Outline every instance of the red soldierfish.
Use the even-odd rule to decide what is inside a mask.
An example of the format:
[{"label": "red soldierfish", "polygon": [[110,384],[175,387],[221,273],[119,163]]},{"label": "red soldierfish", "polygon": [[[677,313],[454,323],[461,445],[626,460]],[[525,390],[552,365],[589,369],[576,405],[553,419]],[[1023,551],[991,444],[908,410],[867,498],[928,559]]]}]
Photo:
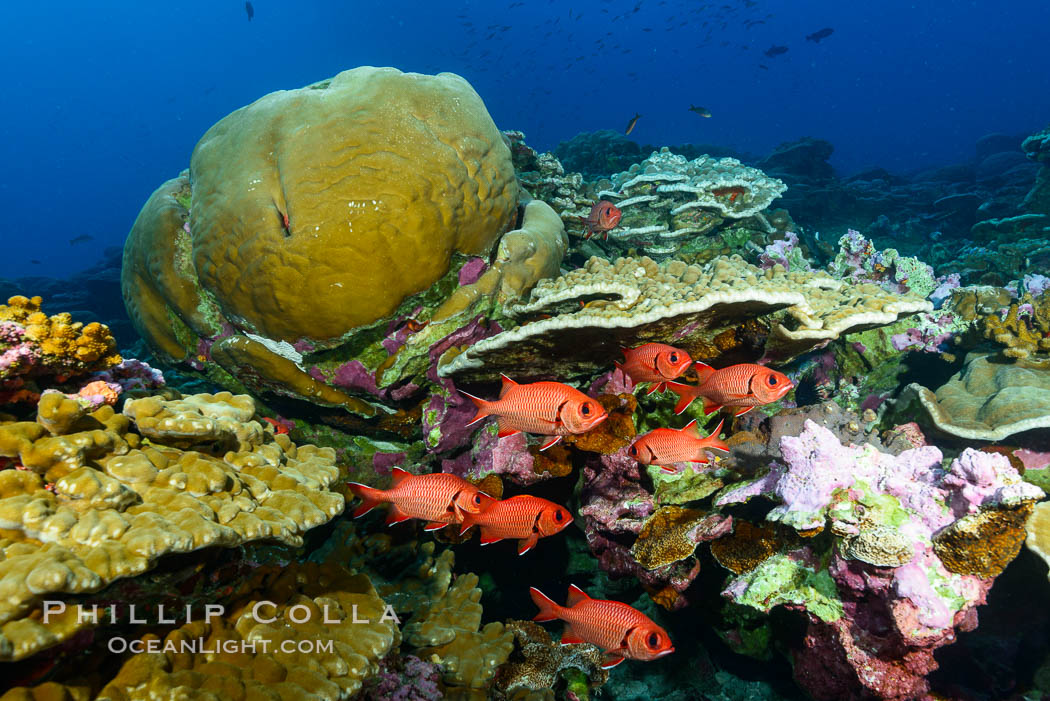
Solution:
[{"label": "red soldierfish", "polygon": [[674,648],[667,633],[647,616],[627,604],[610,600],[593,599],[575,585],[570,585],[565,608],[560,606],[534,587],[530,589],[531,598],[540,610],[534,621],[562,620],[567,623],[560,643],[567,644],[586,642],[597,645],[607,653],[603,667],[607,669],[615,666],[626,658],[640,660],[652,660],[674,652]]},{"label": "red soldierfish", "polygon": [[608,240],[608,231],[616,227],[620,222],[623,212],[611,202],[602,200],[593,205],[588,217],[580,218],[586,229],[585,238],[590,239],[595,233],[602,233],[604,240]]},{"label": "red soldierfish", "polygon": [[466,514],[462,522],[461,535],[474,525],[480,527],[481,544],[486,545],[508,538],[518,539],[518,554],[523,555],[537,545],[539,538],[555,535],[571,523],[573,518],[566,509],[550,501],[530,495],[519,495],[501,501],[485,495],[483,499],[480,513]]},{"label": "red soldierfish", "polygon": [[709,436],[701,436],[695,419],[681,429],[658,428],[636,439],[628,450],[629,455],[640,463],[646,465],[657,465],[667,472],[675,472],[668,466],[680,462],[692,462],[704,464],[709,463],[705,450],[711,449],[729,452],[729,446],[718,437],[724,422],[720,422]]},{"label": "red soldierfish", "polygon": [[398,467],[392,469],[393,484],[390,490],[382,490],[353,482],[347,484],[354,495],[362,499],[363,503],[352,513],[354,518],[360,517],[381,503],[388,502],[392,504],[386,522],[389,526],[411,518],[428,520],[425,530],[437,530],[451,523],[460,523],[466,514],[477,513],[481,508],[483,499],[486,495],[469,482],[453,474],[441,473],[414,475]]},{"label": "red soldierfish", "polygon": [[697,360],[696,364],[699,381],[697,385],[687,385],[668,381],[667,386],[680,397],[675,409],[675,414],[680,414],[698,397],[703,397],[705,415],[725,407],[738,408],[734,415],[741,416],[757,406],[767,404],[781,398],[793,387],[792,381],[784,374],[760,365],[747,363],[734,365],[717,370]]},{"label": "red soldierfish", "polygon": [[634,349],[622,349],[625,357],[624,363],[613,363],[636,383],[648,382],[653,383],[646,394],[665,390],[667,381],[675,379],[685,372],[693,361],[688,353],[668,345],[659,343],[647,343]]},{"label": "red soldierfish", "polygon": [[550,437],[541,447],[542,451],[557,443],[564,435],[585,433],[603,421],[607,416],[605,409],[596,401],[579,391],[563,383],[544,381],[526,384],[519,384],[502,374],[503,383],[499,400],[487,401],[463,392],[478,407],[478,413],[467,425],[471,425],[489,416],[497,416],[499,428],[498,437],[502,437],[525,431]]}]

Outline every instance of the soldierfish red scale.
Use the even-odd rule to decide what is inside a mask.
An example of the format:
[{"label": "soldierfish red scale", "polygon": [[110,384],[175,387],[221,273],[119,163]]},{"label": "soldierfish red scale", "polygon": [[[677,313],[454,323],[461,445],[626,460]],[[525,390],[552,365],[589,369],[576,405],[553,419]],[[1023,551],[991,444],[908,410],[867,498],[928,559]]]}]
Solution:
[{"label": "soldierfish red scale", "polygon": [[481,544],[486,545],[508,538],[519,539],[518,555],[522,555],[535,547],[539,538],[555,535],[571,523],[573,519],[571,515],[564,507],[544,499],[530,495],[519,495],[503,500],[497,500],[486,495],[482,499],[481,511],[476,514],[466,514],[462,522],[461,535],[474,525],[479,527]]},{"label": "soldierfish red scale", "polygon": [[681,429],[657,428],[636,439],[628,450],[628,454],[642,464],[657,465],[667,472],[675,472],[669,466],[679,462],[692,462],[704,464],[708,463],[706,449],[720,450],[728,452],[729,446],[719,438],[724,421],[719,423],[711,433],[704,438],[700,433],[695,419]]},{"label": "soldierfish red scale", "polygon": [[391,525],[412,518],[428,520],[425,530],[435,530],[452,523],[460,523],[466,514],[478,512],[486,495],[464,479],[450,473],[438,473],[415,475],[395,466],[392,471],[393,483],[391,489],[382,490],[354,482],[347,482],[352,493],[364,501],[353,513],[354,518],[363,516],[381,503],[388,502],[392,505],[386,522]]},{"label": "soldierfish red scale", "polygon": [[677,378],[689,368],[693,361],[687,352],[669,345],[658,343],[647,343],[634,349],[622,349],[625,359],[623,363],[613,363],[636,383],[653,383],[646,394],[662,391],[666,388],[666,382]]},{"label": "soldierfish red scale", "polygon": [[463,392],[478,408],[477,415],[466,425],[471,425],[489,416],[497,416],[499,424],[498,436],[502,437],[520,432],[534,433],[549,437],[540,450],[545,450],[559,441],[564,435],[585,433],[603,421],[607,415],[604,408],[595,400],[563,383],[544,381],[520,385],[503,374],[500,398],[491,402]]},{"label": "soldierfish red scale", "polygon": [[647,616],[627,604],[610,600],[593,599],[575,585],[570,585],[566,606],[560,606],[534,587],[530,589],[531,598],[540,610],[533,620],[544,621],[559,619],[567,623],[561,642],[567,644],[586,642],[597,645],[607,653],[603,668],[608,669],[622,662],[624,658],[640,660],[653,660],[673,652],[674,648],[667,633]]},{"label": "soldierfish red scale", "polygon": [[680,414],[698,397],[704,397],[704,413],[709,414],[724,407],[738,408],[734,415],[740,416],[750,411],[756,406],[767,404],[783,397],[793,386],[792,381],[784,374],[761,365],[748,363],[734,365],[718,370],[697,361],[696,365],[699,382],[694,386],[669,381],[666,386],[680,396],[675,408],[675,414]]},{"label": "soldierfish red scale", "polygon": [[608,237],[608,232],[619,224],[623,212],[611,202],[602,200],[593,205],[587,218],[581,218],[587,231],[584,237],[588,239],[596,233],[602,233],[606,241]]}]

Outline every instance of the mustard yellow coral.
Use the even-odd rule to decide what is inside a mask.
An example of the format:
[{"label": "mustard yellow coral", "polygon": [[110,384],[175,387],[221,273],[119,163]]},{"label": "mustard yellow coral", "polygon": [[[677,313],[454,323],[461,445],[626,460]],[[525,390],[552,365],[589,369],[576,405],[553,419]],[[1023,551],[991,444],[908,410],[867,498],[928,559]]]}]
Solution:
[{"label": "mustard yellow coral", "polygon": [[[328,489],[338,477],[333,450],[293,444],[286,435],[272,435],[253,420],[254,404],[251,398],[220,394],[132,405],[133,416],[155,419],[148,441],[135,431],[131,419],[106,406],[89,414],[74,401],[59,394],[45,395],[36,422],[0,422],[0,457],[16,458],[25,469],[0,471],[0,660],[20,659],[62,641],[90,622],[77,620],[77,605],[71,604],[65,615],[44,620],[40,615],[43,600],[97,591],[116,579],[138,575],[152,568],[160,556],[215,546],[229,547],[253,540],[274,539],[295,546],[302,544],[302,533],[331,519],[344,509],[344,498]],[[191,450],[163,445],[169,438],[173,444],[198,448]]]},{"label": "mustard yellow coral", "polygon": [[1046,292],[1035,298],[1028,292],[1019,300],[1010,305],[1005,316],[1001,318],[998,312],[994,312],[984,317],[983,323],[985,336],[1004,346],[1003,355],[1013,358],[1029,358],[1037,354],[1050,353],[1050,293]]}]

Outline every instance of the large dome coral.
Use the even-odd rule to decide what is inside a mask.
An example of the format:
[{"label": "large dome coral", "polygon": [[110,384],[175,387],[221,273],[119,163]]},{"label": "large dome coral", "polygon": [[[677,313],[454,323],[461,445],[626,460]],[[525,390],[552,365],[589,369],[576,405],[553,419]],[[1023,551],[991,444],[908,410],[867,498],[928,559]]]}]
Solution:
[{"label": "large dome coral", "polygon": [[[512,221],[517,203],[517,188],[509,152],[479,96],[463,78],[446,72],[433,77],[387,68],[360,67],[306,88],[272,93],[222,119],[205,134],[193,152],[189,176],[188,234],[182,242],[168,208],[148,202],[127,243],[123,288],[134,318],[148,338],[171,333],[154,327],[166,317],[143,307],[148,300],[165,305],[191,327],[201,324],[199,301],[170,291],[190,285],[216,302],[223,316],[264,337],[285,341],[334,339],[392,313],[404,298],[427,288],[447,272],[453,252],[487,254]],[[156,270],[156,251],[167,249],[166,270]]]}]

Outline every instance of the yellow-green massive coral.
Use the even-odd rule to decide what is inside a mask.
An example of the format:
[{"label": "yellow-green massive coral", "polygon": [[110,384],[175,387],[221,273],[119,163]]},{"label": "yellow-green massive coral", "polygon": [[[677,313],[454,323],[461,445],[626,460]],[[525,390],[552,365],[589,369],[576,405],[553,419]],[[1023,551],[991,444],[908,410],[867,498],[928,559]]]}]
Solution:
[{"label": "yellow-green massive coral", "polygon": [[338,475],[333,450],[293,444],[286,436],[265,432],[254,419],[254,403],[248,396],[197,395],[170,402],[150,398],[128,401],[124,416],[105,406],[91,414],[60,393],[47,393],[41,398],[37,422],[0,422],[0,458],[11,458],[19,469],[0,469],[0,660],[19,659],[62,641],[90,622],[78,616],[78,606],[71,603],[64,613],[42,618],[42,601],[98,591],[114,580],[147,572],[164,554],[188,552],[210,546],[232,547],[251,540],[272,539],[299,546],[302,533],[331,519],[344,509],[344,497],[328,490]]},{"label": "yellow-green massive coral", "polygon": [[912,293],[892,294],[873,284],[850,284],[821,273],[787,272],[779,265],[764,271],[736,256],[719,258],[704,267],[673,260],[659,264],[648,258],[590,259],[584,267],[538,284],[527,303],[507,308],[523,322],[520,326],[475,343],[458,354],[446,353],[438,370],[439,375],[491,379],[500,371],[515,376],[579,377],[611,366],[621,355],[620,348],[651,341],[674,343],[699,359],[751,360],[763,354],[771,360],[786,360],[846,333],[887,324],[905,315],[933,309],[929,302]]},{"label": "yellow-green massive coral", "polygon": [[[143,207],[125,245],[122,285],[128,311],[143,337],[163,356],[202,368],[214,361],[226,372],[215,377],[231,386],[271,389],[315,402],[371,413],[344,391],[361,388],[325,365],[315,370],[302,354],[342,347],[347,351],[336,360],[345,361],[379,348],[391,316],[412,316],[420,305],[430,309],[458,287],[457,272],[469,255],[488,258],[515,219],[519,193],[508,148],[478,95],[464,79],[453,74],[421,75],[388,68],[360,67],[308,87],[269,94],[223,118],[206,133],[193,151],[188,174],[162,185]],[[381,361],[370,357],[364,364],[374,373]]]}]

